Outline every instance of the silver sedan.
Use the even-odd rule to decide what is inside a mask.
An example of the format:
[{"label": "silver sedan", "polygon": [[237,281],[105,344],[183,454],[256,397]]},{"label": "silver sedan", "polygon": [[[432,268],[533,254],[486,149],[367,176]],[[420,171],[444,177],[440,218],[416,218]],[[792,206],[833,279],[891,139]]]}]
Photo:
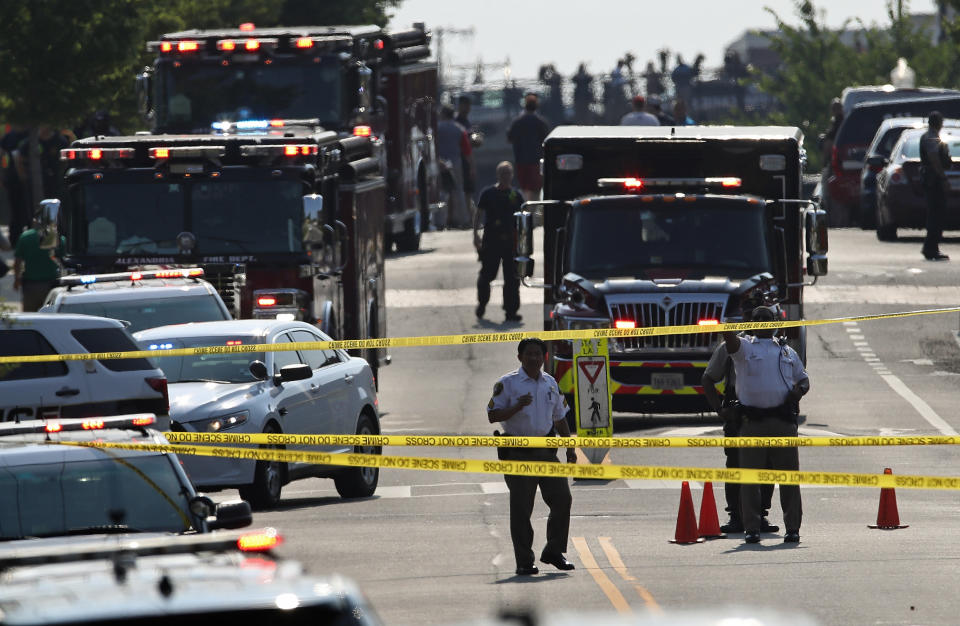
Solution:
[{"label": "silver sedan", "polygon": [[[142,331],[134,335],[143,348],[158,351],[156,361],[167,377],[169,386],[171,429],[193,432],[328,434],[380,434],[380,427],[374,377],[366,361],[339,350],[316,350],[239,353],[162,357],[163,350],[204,346],[224,346],[323,341],[331,338],[307,323],[264,319],[209,322],[165,326]],[[378,468],[349,468],[296,463],[228,459],[182,455],[185,468],[198,489],[239,488],[241,497],[257,508],[273,507],[279,502],[282,486],[292,480],[309,477],[332,477],[339,495],[348,498],[372,496],[378,484]],[[292,450],[302,449],[380,454],[380,447],[318,447],[288,446]]]}]

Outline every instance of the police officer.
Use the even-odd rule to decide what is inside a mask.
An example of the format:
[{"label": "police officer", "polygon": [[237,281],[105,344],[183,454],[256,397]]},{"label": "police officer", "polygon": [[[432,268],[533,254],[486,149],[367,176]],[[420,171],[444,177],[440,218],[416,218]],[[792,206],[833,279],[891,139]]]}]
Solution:
[{"label": "police officer", "polygon": [[[742,424],[735,388],[736,376],[732,361],[728,354],[725,342],[720,342],[714,351],[701,379],[705,397],[711,407],[723,421],[724,437],[739,437]],[[740,484],[727,482],[725,486],[726,510],[729,515],[729,521],[720,527],[723,533],[739,533],[744,531],[741,517]],[[774,484],[765,484],[760,486],[763,511],[760,528],[762,532],[779,532],[779,527],[770,523],[766,517],[771,506]],[[755,307],[763,304],[762,294],[748,299],[743,304],[743,321],[750,321],[752,312]],[[727,468],[740,468],[740,448],[724,448]],[[725,380],[724,392],[722,398],[718,393],[715,385]]]},{"label": "police officer", "polygon": [[[774,329],[755,329],[753,336],[739,336],[733,332],[723,332],[724,341],[736,372],[736,392],[741,404],[742,423],[740,437],[797,437],[798,402],[800,398],[809,391],[809,381],[798,354],[787,345],[782,345],[773,338]],[[799,470],[798,448],[771,448],[758,447],[740,449],[741,467],[759,469]],[[741,514],[747,543],[759,543],[762,513],[760,486],[744,484],[741,488]],[[802,509],[799,485],[780,485],[780,498],[786,530],[784,543],[798,543],[802,516]],[[771,307],[761,306],[753,310],[752,318],[754,322],[773,321],[775,316]]]},{"label": "police officer", "polygon": [[[506,312],[505,321],[510,322],[521,322],[523,317],[518,313],[520,305],[519,280],[513,266],[513,252],[515,225],[514,213],[520,209],[524,200],[519,191],[511,187],[514,171],[510,162],[502,161],[496,168],[497,184],[485,188],[480,194],[477,211],[474,218],[474,242],[481,264],[477,282],[478,304],[475,312],[478,318],[482,318],[490,298],[490,285],[496,276],[501,265],[503,269],[503,306]],[[483,216],[483,235],[480,237],[481,212]]]},{"label": "police officer", "polygon": [[943,115],[938,111],[933,111],[928,117],[928,131],[920,137],[920,153],[922,168],[922,179],[927,202],[926,234],[922,248],[922,254],[927,260],[938,261],[946,261],[950,258],[940,251],[939,245],[942,237],[944,214],[946,210],[946,198],[950,188],[946,172],[953,165],[947,144],[941,140],[940,134],[943,124]]},{"label": "police officer", "polygon": [[[501,422],[504,436],[569,436],[570,432],[565,418],[568,408],[554,378],[542,370],[546,349],[545,343],[540,339],[528,338],[518,342],[518,358],[522,367],[501,377],[495,385],[487,410],[490,423]],[[546,531],[547,541],[539,560],[562,570],[572,570],[575,566],[563,556],[567,546],[572,498],[567,479],[562,477],[520,476],[504,474],[510,494],[510,527],[516,562],[516,575],[527,576],[539,573],[532,548],[534,533],[530,520],[533,511],[537,486],[550,511]],[[542,462],[558,462],[556,448],[507,448],[498,448],[500,460]],[[576,456],[574,448],[566,448],[567,462],[576,463]]]}]

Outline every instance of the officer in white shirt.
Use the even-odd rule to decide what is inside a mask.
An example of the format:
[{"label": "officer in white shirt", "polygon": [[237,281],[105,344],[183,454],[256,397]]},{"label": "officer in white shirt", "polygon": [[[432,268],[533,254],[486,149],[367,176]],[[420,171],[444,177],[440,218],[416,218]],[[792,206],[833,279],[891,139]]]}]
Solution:
[{"label": "officer in white shirt", "polygon": [[[518,346],[518,358],[522,367],[505,375],[495,384],[492,396],[487,408],[489,423],[501,422],[504,436],[571,436],[566,420],[567,404],[554,378],[542,370],[547,345],[540,339],[529,338],[521,341]],[[547,541],[540,557],[541,562],[550,564],[562,570],[572,570],[576,566],[564,557],[567,547],[572,498],[567,479],[562,477],[535,477],[504,474],[504,478],[510,492],[510,526],[517,567],[516,574],[526,576],[538,573],[532,548],[534,533],[530,520],[533,511],[537,486],[550,510],[547,525]],[[559,462],[555,448],[498,448],[501,460],[542,462]],[[567,448],[567,462],[576,463],[576,456],[574,448]]]},{"label": "officer in white shirt", "polygon": [[[800,358],[793,349],[776,341],[773,328],[753,330],[754,335],[741,337],[732,332],[723,332],[724,340],[736,372],[736,393],[741,406],[742,424],[740,437],[797,437],[798,400],[809,391],[809,380]],[[741,468],[799,470],[798,448],[762,448],[743,448],[740,454]],[[742,519],[747,543],[759,543],[762,511],[760,485],[742,485],[741,492]],[[798,543],[802,515],[802,506],[799,486],[781,485],[779,489],[786,530],[784,543]],[[761,305],[753,310],[752,322],[771,321],[775,319],[774,309]]]}]

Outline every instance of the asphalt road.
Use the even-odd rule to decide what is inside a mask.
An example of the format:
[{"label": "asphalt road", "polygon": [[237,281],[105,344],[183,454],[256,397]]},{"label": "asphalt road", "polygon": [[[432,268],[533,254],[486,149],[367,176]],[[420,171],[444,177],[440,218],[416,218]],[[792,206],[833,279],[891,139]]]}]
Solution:
[{"label": "asphalt road", "polygon": [[[337,572],[357,580],[387,625],[451,624],[493,617],[501,610],[531,610],[550,617],[575,612],[641,617],[695,610],[709,616],[731,614],[730,605],[744,606],[739,615],[778,609],[783,623],[794,623],[802,613],[818,624],[955,624],[960,604],[954,591],[960,566],[957,493],[897,489],[900,519],[909,528],[887,532],[867,528],[877,517],[878,489],[803,487],[805,513],[800,545],[783,545],[781,535],[765,534],[760,545],[744,545],[741,534],[686,547],[668,543],[675,533],[680,485],[669,481],[575,482],[569,557],[578,569],[563,573],[545,565],[539,577],[515,578],[505,485],[499,476],[394,470],[382,472],[377,497],[361,501],[341,502],[329,481],[315,479],[287,485],[280,508],[255,515],[255,524],[279,526],[287,539],[280,553],[303,561],[312,574]],[[960,430],[957,408],[960,361],[956,313],[810,328],[807,363],[813,389],[804,401],[802,435],[950,434]],[[517,365],[514,344],[394,349],[392,366],[381,369],[382,428],[385,434],[490,434],[484,411],[494,380]],[[956,260],[936,264],[921,259],[919,232],[897,243],[879,243],[869,231],[831,230],[830,275],[806,291],[808,319],[959,305],[960,239],[948,240],[943,249]],[[387,259],[388,330],[391,337],[540,328],[540,293],[523,289],[523,324],[505,325],[497,286],[485,320],[474,318],[474,284],[478,263],[467,231],[426,233],[422,251]],[[819,448],[801,450],[802,469],[878,473],[888,466],[897,474],[958,475],[956,449],[941,447]],[[616,435],[719,435],[719,423],[698,416],[661,418],[617,414]],[[614,463],[714,467],[724,464],[720,449],[615,450]],[[384,453],[494,459],[491,449],[394,448]],[[539,501],[534,516],[536,551],[544,538],[546,508]],[[699,509],[703,485],[693,483],[694,504]],[[776,498],[771,521],[783,524]],[[722,519],[722,485],[715,489]],[[0,282],[3,295],[10,294],[8,278]]]}]

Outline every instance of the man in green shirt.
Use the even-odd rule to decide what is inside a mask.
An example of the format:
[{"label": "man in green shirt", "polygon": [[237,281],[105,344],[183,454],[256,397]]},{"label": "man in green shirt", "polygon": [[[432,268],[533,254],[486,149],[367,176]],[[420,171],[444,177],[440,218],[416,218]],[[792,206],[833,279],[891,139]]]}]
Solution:
[{"label": "man in green shirt", "polygon": [[15,247],[14,280],[14,289],[22,289],[22,309],[25,313],[38,311],[42,306],[47,294],[56,284],[60,274],[60,264],[55,257],[60,255],[61,249],[41,248],[41,234],[35,227],[22,232]]}]

